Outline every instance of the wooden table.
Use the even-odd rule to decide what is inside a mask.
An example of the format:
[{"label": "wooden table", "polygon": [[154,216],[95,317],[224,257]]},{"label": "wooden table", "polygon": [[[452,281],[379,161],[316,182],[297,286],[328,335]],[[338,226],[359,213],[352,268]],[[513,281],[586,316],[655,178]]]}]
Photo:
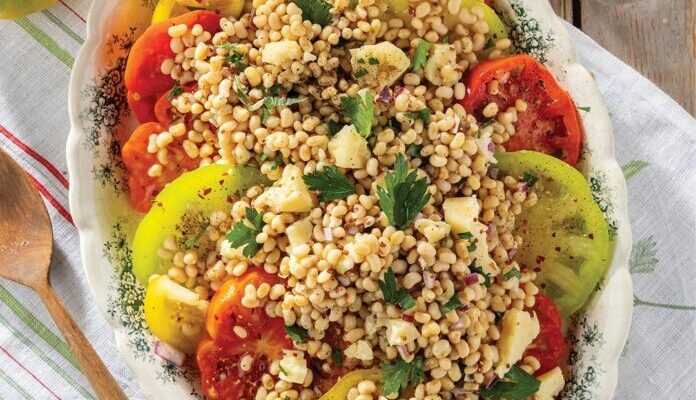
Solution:
[{"label": "wooden table", "polygon": [[550,0],[558,14],[582,30],[605,48],[646,76],[671,96],[691,114],[696,116],[696,0]]}]

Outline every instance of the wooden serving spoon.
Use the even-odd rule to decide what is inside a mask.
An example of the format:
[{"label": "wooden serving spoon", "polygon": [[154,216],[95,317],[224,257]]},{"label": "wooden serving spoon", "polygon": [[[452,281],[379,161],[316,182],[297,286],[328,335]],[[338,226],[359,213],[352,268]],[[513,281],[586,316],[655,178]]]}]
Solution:
[{"label": "wooden serving spoon", "polygon": [[38,293],[65,338],[83,371],[93,388],[99,399],[117,400],[128,399],[97,354],[51,286],[49,279],[49,271],[52,248],[52,227],[46,208],[39,193],[18,164],[0,149],[0,276],[29,287]]}]

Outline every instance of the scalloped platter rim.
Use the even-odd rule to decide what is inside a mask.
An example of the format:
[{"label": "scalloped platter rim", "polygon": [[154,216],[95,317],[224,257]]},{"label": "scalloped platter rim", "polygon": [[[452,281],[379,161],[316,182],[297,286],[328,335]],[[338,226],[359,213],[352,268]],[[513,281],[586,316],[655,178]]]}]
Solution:
[{"label": "scalloped platter rim", "polygon": [[[128,51],[137,35],[148,22],[153,0],[130,0],[118,2],[93,2],[88,17],[86,41],[81,49],[72,72],[69,93],[70,132],[67,145],[67,157],[70,180],[70,209],[80,236],[81,254],[85,273],[100,310],[113,328],[119,351],[147,398],[203,398],[198,391],[195,371],[179,368],[153,355],[155,340],[149,332],[142,313],[144,289],[133,276],[130,242],[140,216],[129,207],[125,190],[127,181],[120,155],[119,141],[133,128],[134,123],[128,112],[122,79]],[[579,62],[569,33],[546,0],[495,0],[495,6],[509,27],[512,40],[519,50],[533,56],[548,66],[556,78],[570,93],[576,103],[592,111],[580,112],[586,136],[580,167],[589,180],[593,195],[608,221],[613,239],[612,263],[607,274],[584,309],[571,318],[570,324],[572,348],[568,360],[569,379],[562,394],[562,399],[605,400],[611,398],[617,384],[619,359],[629,330],[633,303],[631,278],[628,269],[631,235],[627,210],[627,196],[625,180],[614,157],[613,131],[607,108],[591,75]]]}]

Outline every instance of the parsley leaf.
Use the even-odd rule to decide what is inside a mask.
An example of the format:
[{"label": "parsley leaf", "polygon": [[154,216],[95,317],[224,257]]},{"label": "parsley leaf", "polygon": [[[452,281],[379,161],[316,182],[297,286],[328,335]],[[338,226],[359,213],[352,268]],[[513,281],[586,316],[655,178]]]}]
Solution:
[{"label": "parsley leaf", "polygon": [[512,268],[512,269],[503,275],[504,280],[506,280],[506,281],[514,278],[518,278],[518,280],[521,276],[521,273],[519,269],[517,268]]},{"label": "parsley leaf", "polygon": [[342,367],[343,363],[343,355],[342,351],[338,349],[334,349],[332,352],[332,358],[334,362],[339,368]]},{"label": "parsley leaf", "polygon": [[252,258],[262,246],[262,244],[256,242],[256,237],[262,230],[265,224],[263,221],[263,214],[252,208],[248,207],[246,210],[246,219],[254,228],[249,227],[242,221],[238,221],[234,226],[232,230],[228,233],[226,237],[229,241],[231,246],[235,248],[244,247],[242,252],[245,257]]},{"label": "parsley leaf", "polygon": [[307,339],[308,334],[307,330],[297,324],[289,326],[285,325],[285,330],[288,336],[294,341],[298,343],[304,343]]},{"label": "parsley leaf", "polygon": [[270,168],[270,170],[277,170],[280,165],[283,161],[283,159],[281,153],[278,153],[275,158]]},{"label": "parsley leaf", "polygon": [[442,314],[445,314],[453,310],[460,308],[463,304],[460,299],[456,292],[452,295],[452,296],[446,303],[441,306],[441,310]]},{"label": "parsley leaf", "polygon": [[587,106],[582,106],[584,107],[577,107],[577,109],[585,112],[589,112],[591,111],[591,107]]},{"label": "parsley leaf", "polygon": [[252,106],[251,102],[247,96],[248,90],[248,88],[241,83],[239,74],[234,77],[234,81],[236,89],[236,93],[240,101],[248,108]]},{"label": "parsley leaf", "polygon": [[405,310],[413,307],[416,305],[415,300],[404,288],[397,287],[395,275],[391,267],[389,267],[384,275],[384,280],[379,280],[378,283],[383,295],[385,302],[391,304],[398,304]]},{"label": "parsley leaf", "polygon": [[413,120],[420,119],[427,125],[431,123],[430,115],[430,111],[428,108],[424,108],[420,110],[415,112],[409,112],[405,114],[405,116]]},{"label": "parsley leaf", "polygon": [[398,229],[402,230],[409,226],[416,216],[428,202],[431,196],[427,191],[428,185],[426,178],[417,179],[417,170],[408,171],[408,164],[402,154],[398,154],[394,167],[394,172],[386,174],[384,178],[387,188],[377,185],[377,193],[380,205],[383,211],[392,225]]},{"label": "parsley leaf", "polygon": [[413,143],[408,146],[406,153],[407,155],[413,158],[420,158],[420,151],[422,150],[423,146],[422,144],[417,144]]},{"label": "parsley leaf", "polygon": [[286,371],[282,365],[282,364],[279,363],[279,366],[280,372],[287,376],[288,376],[288,375]]},{"label": "parsley leaf", "polygon": [[408,363],[399,357],[394,364],[386,364],[381,367],[384,374],[382,378],[383,390],[383,394],[387,396],[394,393],[398,393],[409,385],[409,380],[412,385],[416,385],[422,380],[424,375],[423,368],[423,359],[422,355],[416,355],[412,362]]},{"label": "parsley leaf", "polygon": [[428,52],[430,47],[430,43],[422,38],[418,44],[415,52],[411,67],[413,71],[417,71],[423,68],[427,60]]},{"label": "parsley leaf", "polygon": [[303,102],[308,98],[304,97],[297,97],[297,98],[282,96],[270,96],[264,98],[264,106],[269,110],[275,107],[285,107]]},{"label": "parsley leaf", "polygon": [[287,94],[287,90],[284,86],[280,85],[273,85],[273,86],[267,89],[266,92],[268,94],[274,96],[286,95]]},{"label": "parsley leaf", "polygon": [[353,75],[355,79],[359,79],[367,75],[368,73],[367,69],[361,68],[355,71],[354,71]]},{"label": "parsley leaf", "polygon": [[495,42],[493,37],[492,36],[487,39],[484,49],[490,49],[494,47],[495,46]]},{"label": "parsley leaf", "polygon": [[466,232],[462,232],[457,235],[459,239],[469,239],[473,238],[473,234],[469,231],[464,231]]},{"label": "parsley leaf", "polygon": [[526,171],[523,174],[523,179],[526,183],[527,187],[530,188],[538,181],[538,177]]},{"label": "parsley leaf", "polygon": [[485,398],[515,400],[522,400],[537,392],[540,386],[540,381],[529,374],[515,364],[505,375],[503,379],[498,381],[491,388],[482,388],[480,395]]},{"label": "parsley leaf", "polygon": [[363,97],[358,93],[356,97],[346,96],[341,97],[341,104],[343,111],[355,127],[360,135],[366,138],[371,134],[372,125],[374,118],[374,96],[369,90],[364,92]]},{"label": "parsley leaf", "polygon": [[492,278],[489,274],[485,273],[481,267],[477,267],[473,261],[469,266],[469,270],[473,273],[476,273],[480,275],[484,278],[484,286],[489,287],[492,282]]},{"label": "parsley leaf", "polygon": [[377,65],[379,64],[379,60],[373,57],[369,57],[368,60],[368,64],[373,65]]},{"label": "parsley leaf", "polygon": [[247,67],[246,60],[246,55],[242,53],[232,50],[230,54],[223,60],[229,63],[235,65],[238,71],[243,71]]},{"label": "parsley leaf", "polygon": [[331,22],[333,15],[331,12],[331,4],[323,0],[292,0],[302,11],[303,19],[308,20],[314,24],[318,24],[323,27],[327,25]]},{"label": "parsley leaf", "polygon": [[332,137],[339,132],[342,128],[342,126],[338,123],[337,122],[330,119],[329,118],[326,122],[328,133],[329,136]]},{"label": "parsley leaf", "polygon": [[477,245],[474,243],[470,243],[467,247],[468,252],[472,252],[476,250],[477,249]]},{"label": "parsley leaf", "polygon": [[267,108],[263,108],[261,112],[261,124],[263,124],[265,125],[267,121],[270,114],[268,109]]},{"label": "parsley leaf", "polygon": [[495,120],[491,118],[485,121],[478,125],[479,129],[480,130],[493,124],[494,124]]},{"label": "parsley leaf", "polygon": [[207,228],[210,226],[210,222],[206,222],[200,229],[198,233],[192,238],[187,239],[185,242],[185,249],[189,249],[193,247],[197,244]]},{"label": "parsley leaf", "polygon": [[180,95],[184,92],[183,88],[178,85],[178,83],[175,83],[175,84],[172,88],[168,93],[166,97],[166,101],[170,101],[174,98]]},{"label": "parsley leaf", "polygon": [[305,175],[303,179],[309,188],[308,189],[321,192],[318,199],[322,202],[326,202],[332,200],[345,198],[351,194],[355,193],[354,186],[347,177],[343,174],[334,166],[325,166],[321,172],[315,172]]}]

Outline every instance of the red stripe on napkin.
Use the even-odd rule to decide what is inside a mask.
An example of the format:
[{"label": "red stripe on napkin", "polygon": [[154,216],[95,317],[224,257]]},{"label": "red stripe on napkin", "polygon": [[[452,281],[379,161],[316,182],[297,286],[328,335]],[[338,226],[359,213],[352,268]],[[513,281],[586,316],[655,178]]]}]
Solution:
[{"label": "red stripe on napkin", "polygon": [[61,398],[49,388],[33,373],[28,369],[19,361],[8,352],[4,347],[0,346],[0,349],[13,361],[21,368],[33,377],[36,381],[56,398],[56,399],[61,400]]}]

